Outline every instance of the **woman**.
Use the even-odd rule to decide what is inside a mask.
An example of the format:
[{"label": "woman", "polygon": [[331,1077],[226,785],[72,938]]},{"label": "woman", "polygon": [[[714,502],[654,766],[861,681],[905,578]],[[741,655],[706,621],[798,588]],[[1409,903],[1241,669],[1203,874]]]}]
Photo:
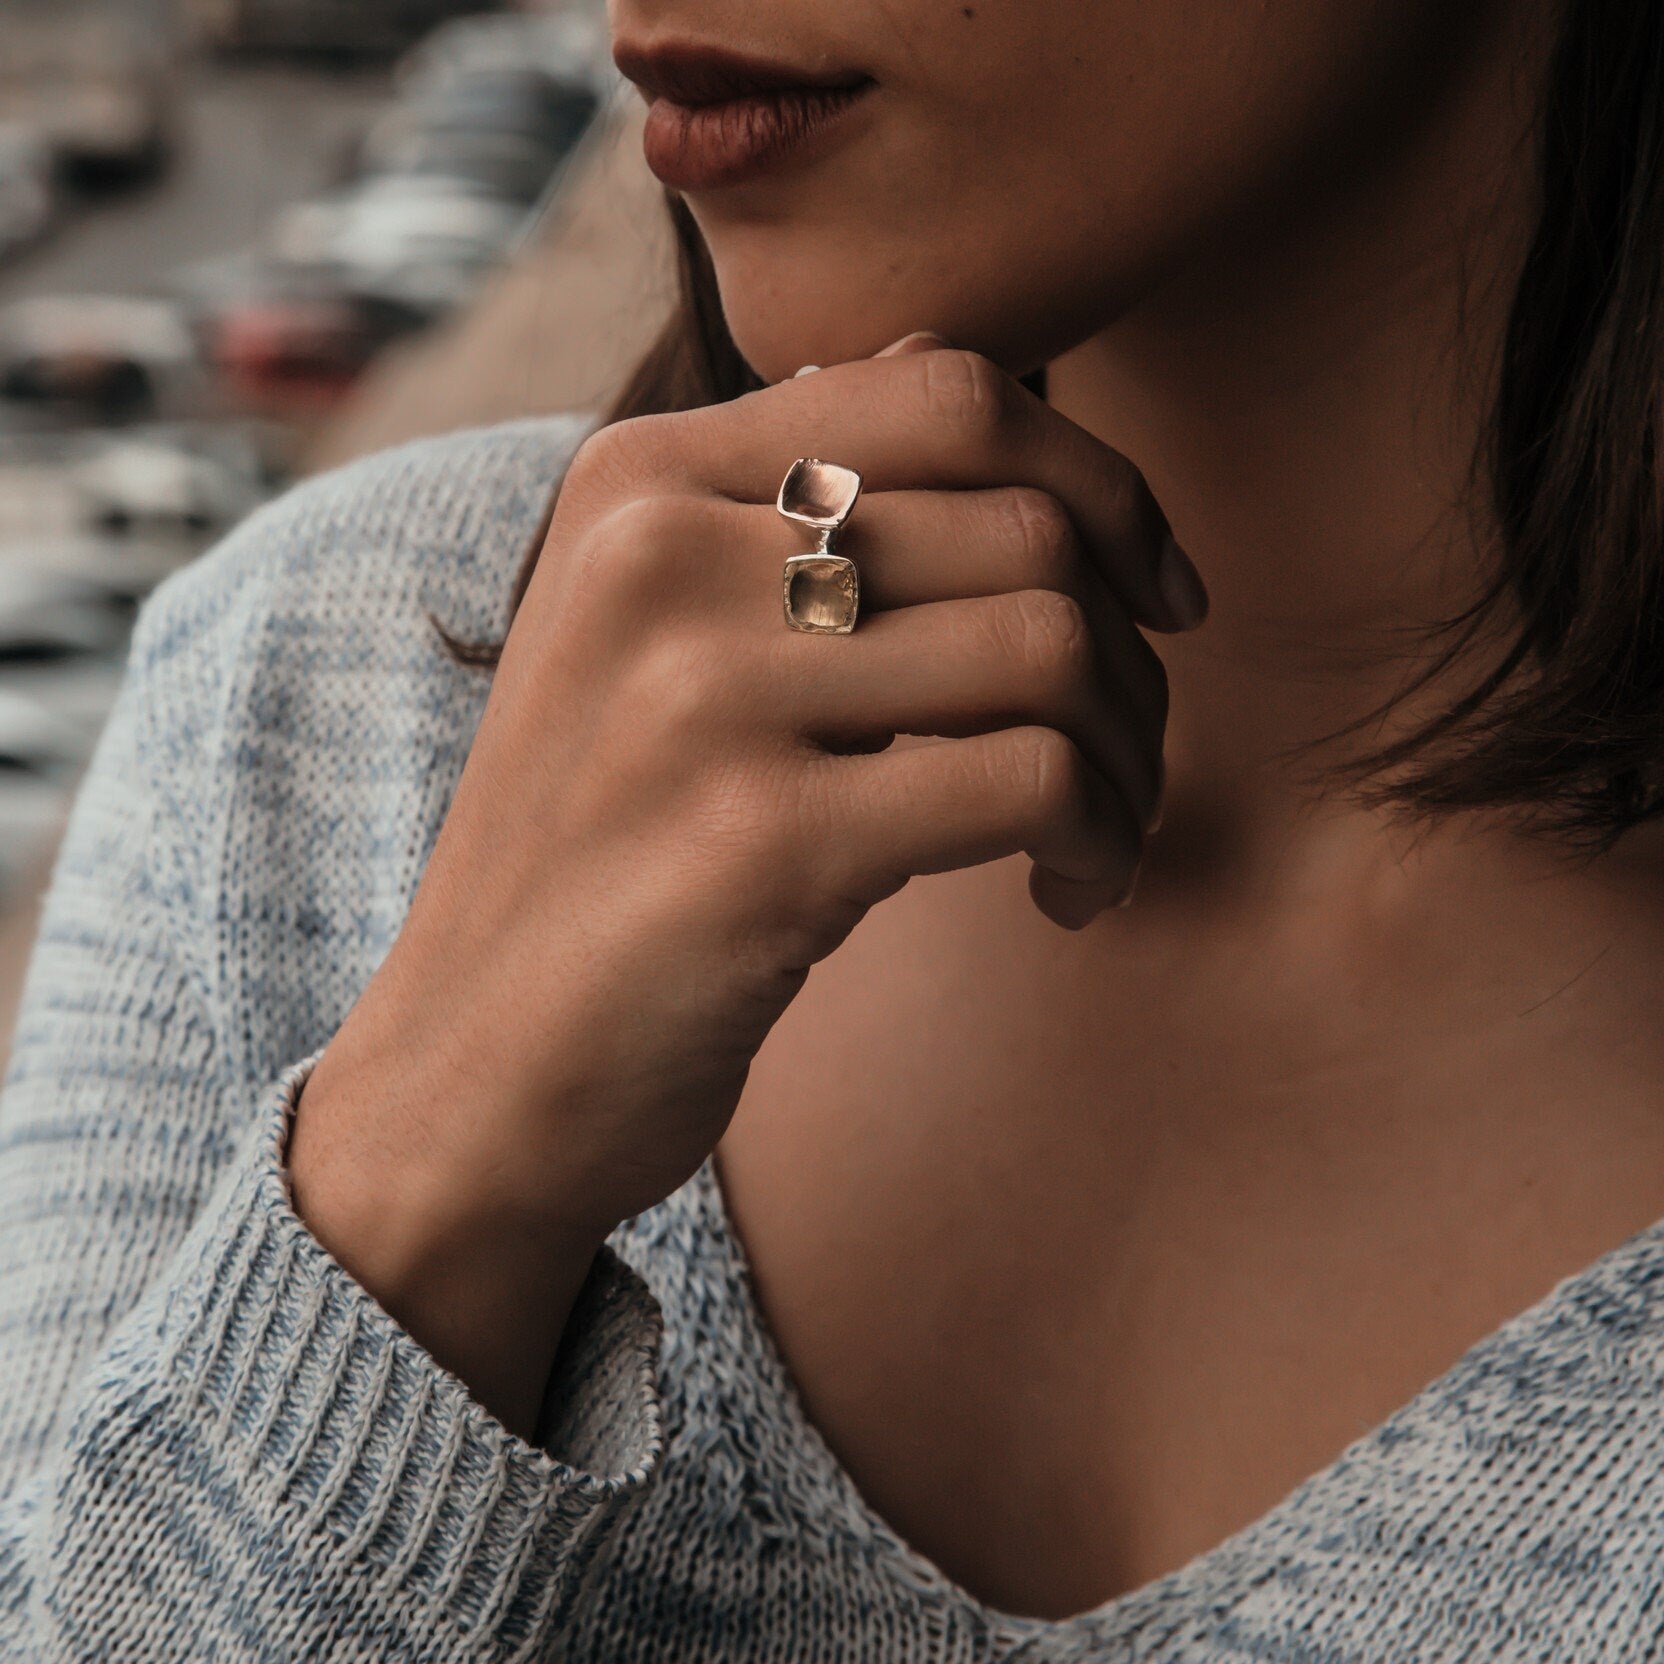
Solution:
[{"label": "woman", "polygon": [[1658,418],[1664,332],[1664,11],[1569,0],[1449,7],[1406,0],[771,5],[619,0],[612,24],[684,242],[683,307],[608,417],[563,416],[416,445],[299,489],[154,594],[53,878],[4,1095],[3,1652],[18,1659],[883,1660],[1645,1658],[1664,1634],[1664,1313],[1660,599],[1664,570]]}]

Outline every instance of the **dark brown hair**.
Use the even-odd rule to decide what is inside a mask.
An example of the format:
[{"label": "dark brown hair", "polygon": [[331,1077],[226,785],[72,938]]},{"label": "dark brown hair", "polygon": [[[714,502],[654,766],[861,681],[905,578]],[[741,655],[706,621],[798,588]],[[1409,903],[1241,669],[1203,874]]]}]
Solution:
[{"label": "dark brown hair", "polygon": [[[1460,698],[1405,736],[1335,770],[1363,799],[1425,820],[1459,810],[1503,811],[1522,829],[1594,854],[1664,809],[1664,322],[1664,5],[1570,0],[1550,71],[1537,132],[1541,216],[1512,301],[1492,416],[1476,468],[1493,493],[1503,539],[1498,563],[1474,604],[1427,631],[1448,643],[1390,700],[1329,739],[1380,720],[1404,698],[1468,659],[1505,602],[1518,621],[1503,652]],[[739,354],[725,321],[711,259],[691,214],[675,192],[665,193],[679,248],[679,301],[600,423],[721,403],[764,385]],[[502,643],[461,643],[434,620],[449,652],[464,664],[495,665]],[[511,594],[510,619],[529,585],[543,538],[525,556]],[[1024,383],[1044,396],[1043,370]]]}]

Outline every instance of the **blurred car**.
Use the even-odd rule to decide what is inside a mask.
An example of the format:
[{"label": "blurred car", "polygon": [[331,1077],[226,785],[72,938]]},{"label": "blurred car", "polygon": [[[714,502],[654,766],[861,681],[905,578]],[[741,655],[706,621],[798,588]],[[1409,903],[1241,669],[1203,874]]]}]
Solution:
[{"label": "blurred car", "polygon": [[88,534],[33,538],[13,546],[0,543],[0,563],[69,580],[93,590],[111,608],[123,615],[190,556],[176,546]]},{"label": "blurred car", "polygon": [[398,102],[371,128],[362,148],[360,167],[368,173],[438,176],[463,180],[505,200],[531,207],[545,194],[562,164],[588,128],[599,106],[599,95],[590,82],[523,67],[495,67],[458,73],[418,95]]},{"label": "blurred car", "polygon": [[339,291],[334,274],[292,269],[285,283],[280,276],[265,288],[227,302],[204,326],[205,346],[226,394],[243,408],[300,419],[327,410],[342,399],[372,360],[394,339],[422,325],[426,315],[393,303]]},{"label": "blurred car", "polygon": [[81,724],[60,714],[35,691],[28,691],[0,683],[0,771],[29,770],[42,777],[68,778],[80,766],[88,754],[87,731]]},{"label": "blurred car", "polygon": [[543,197],[560,166],[563,153],[513,133],[421,127],[402,119],[396,129],[375,132],[362,155],[361,166],[366,173],[450,178],[466,182],[495,197],[529,209]]},{"label": "blurred car", "polygon": [[10,573],[26,573],[76,586],[76,594],[93,593],[118,610],[143,597],[155,584],[254,508],[268,493],[264,481],[218,456],[196,451],[165,435],[72,440],[62,453],[46,450],[0,462],[0,564]]},{"label": "blurred car", "polygon": [[427,31],[461,11],[487,9],[494,0],[190,0],[195,31],[204,42],[217,50],[380,55],[402,50]]},{"label": "blurred car", "polygon": [[78,737],[81,756],[89,754],[110,713],[125,675],[126,648],[115,652],[75,656],[54,662],[14,663],[0,667],[0,695],[27,699],[50,714],[54,728],[45,732],[42,742],[63,743],[66,750],[71,729]]},{"label": "blurred car", "polygon": [[92,525],[104,534],[198,545],[232,526],[260,503],[264,494],[255,482],[216,459],[164,439],[149,437],[120,437],[98,444],[85,459],[69,468],[69,480],[82,497]]},{"label": "blurred car", "polygon": [[201,357],[188,317],[180,306],[168,301],[108,296],[41,296],[15,302],[0,311],[0,397],[42,405],[68,407],[105,420],[119,420],[187,408],[207,393]]},{"label": "blurred car", "polygon": [[0,123],[0,260],[34,243],[47,230],[58,206],[54,154],[44,138],[34,129],[20,122]]},{"label": "blurred car", "polygon": [[457,18],[439,26],[408,51],[394,67],[395,82],[404,97],[417,97],[439,88],[455,76],[500,70],[536,69],[564,80],[586,83],[602,93],[619,79],[611,58],[610,39],[603,7],[593,5],[560,12],[539,13],[503,12]]},{"label": "blurred car", "polygon": [[79,654],[118,651],[127,638],[132,613],[95,582],[69,574],[58,574],[28,566],[17,560],[0,561],[0,677],[8,665],[60,659]]},{"label": "blurred car", "polygon": [[335,273],[343,291],[403,306],[424,317],[436,317],[470,298],[487,272],[502,262],[525,234],[529,221],[525,210],[468,181],[439,176],[386,175],[369,178],[341,192],[287,209],[275,225],[270,245],[277,258],[292,265]]},{"label": "blurred car", "polygon": [[140,4],[114,5],[102,0],[7,0],[0,8],[0,107],[8,119],[33,127],[67,167],[87,175],[127,179],[148,177],[163,168],[171,146],[171,118],[176,92],[172,42],[169,31]]}]

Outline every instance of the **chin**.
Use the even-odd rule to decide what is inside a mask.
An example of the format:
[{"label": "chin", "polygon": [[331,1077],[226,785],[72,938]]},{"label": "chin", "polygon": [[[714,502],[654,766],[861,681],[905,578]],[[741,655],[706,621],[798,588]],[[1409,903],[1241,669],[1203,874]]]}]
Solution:
[{"label": "chin", "polygon": [[740,354],[769,385],[792,378],[803,365],[829,366],[871,356],[902,337],[919,330],[932,330],[957,346],[983,353],[1015,376],[1027,375],[1092,331],[1090,325],[1072,329],[1065,308],[1035,304],[1033,293],[1006,293],[997,282],[984,291],[968,273],[955,285],[943,284],[939,273],[953,263],[910,258],[850,260],[847,250],[816,249],[817,258],[791,258],[775,238],[769,248],[748,248],[743,258],[719,235],[710,241],[726,321]]},{"label": "chin", "polygon": [[869,357],[899,338],[917,330],[932,329],[954,343],[970,346],[967,307],[921,271],[909,283],[906,258],[886,258],[859,237],[787,236],[783,227],[735,232],[720,225],[706,232],[727,322],[738,350],[759,376],[770,384],[791,378],[805,364],[824,366]]},{"label": "chin", "polygon": [[736,346],[749,365],[768,384],[790,379],[805,365],[827,366],[868,358],[903,337],[920,330],[931,330],[956,346],[982,352],[1018,376],[1027,373],[1045,360],[1033,357],[1024,345],[997,340],[973,321],[938,305],[903,309],[893,307],[843,315],[821,310],[754,312],[725,302],[725,311]]},{"label": "chin", "polygon": [[850,308],[846,297],[839,312],[802,305],[751,308],[724,298],[724,309],[736,346],[746,361],[764,381],[771,384],[792,378],[803,365],[827,366],[870,357],[894,341],[918,329],[932,329],[951,341],[956,339],[943,324],[940,314],[907,312],[861,313]]}]

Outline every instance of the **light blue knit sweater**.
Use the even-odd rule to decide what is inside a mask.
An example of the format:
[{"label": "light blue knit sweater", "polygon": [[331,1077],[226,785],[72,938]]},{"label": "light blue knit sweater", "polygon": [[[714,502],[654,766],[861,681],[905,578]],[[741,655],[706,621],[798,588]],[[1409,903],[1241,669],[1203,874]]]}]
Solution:
[{"label": "light blue knit sweater", "polygon": [[569,416],[410,446],[296,490],[154,593],[141,616],[121,697],[79,794],[46,904],[0,1111],[0,1656],[10,1661],[634,1661],[816,1664],[1087,1660],[1614,1664],[1664,1655],[1664,1225],[1635,1237],[1499,1332],[1269,1514],[1177,1573],[1065,1623],[1004,1617],[957,1587],[876,1518],[807,1420],[763,1324],[708,1165],[671,1199],[619,1229],[583,1292],[550,1390],[544,1449],[510,1435],[333,1263],[288,1207],[280,1163],[288,1108],[299,1085],[396,935],[456,783],[489,683],[440,653],[424,611],[471,635],[501,632],[511,578],[558,471],[588,423]]}]

